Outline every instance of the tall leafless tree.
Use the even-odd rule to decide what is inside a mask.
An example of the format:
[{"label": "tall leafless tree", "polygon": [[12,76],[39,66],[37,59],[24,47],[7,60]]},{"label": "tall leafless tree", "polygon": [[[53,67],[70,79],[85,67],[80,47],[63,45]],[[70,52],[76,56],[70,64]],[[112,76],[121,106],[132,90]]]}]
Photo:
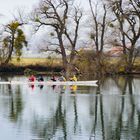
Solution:
[{"label": "tall leafless tree", "polygon": [[91,33],[91,37],[93,40],[95,44],[97,54],[98,53],[99,53],[103,51],[104,43],[104,37],[106,26],[106,21],[107,11],[106,6],[105,4],[101,5],[103,6],[103,16],[101,20],[103,21],[99,21],[99,16],[102,16],[98,14],[101,14],[97,12],[98,8],[97,10],[98,4],[99,3],[94,3],[94,4],[93,6],[92,0],[89,0],[90,7],[92,15],[93,23],[94,23],[94,27],[92,28],[96,29],[92,32],[94,33]]},{"label": "tall leafless tree", "polygon": [[121,43],[123,48],[124,58],[126,63],[126,67],[125,68],[126,72],[132,72],[136,56],[137,56],[136,48],[136,44],[138,41],[140,37],[140,2],[136,0],[110,0],[109,3],[111,4],[113,13],[115,14],[116,20],[119,24],[119,28],[121,36]]},{"label": "tall leafless tree", "polygon": [[[105,35],[107,27],[107,8],[106,4],[102,2],[102,3],[99,8],[98,2],[96,2],[93,0],[88,0],[89,2],[91,12],[92,16],[93,30],[91,34],[91,38],[94,42],[96,54],[97,70],[97,72],[100,72],[103,64],[102,57],[104,47],[105,43]],[[102,15],[99,11],[98,13],[100,7],[100,11],[102,11]]]},{"label": "tall leafless tree", "polygon": [[[54,32],[52,35],[56,37],[57,41],[54,43],[57,44],[57,47],[50,48],[52,47],[51,45],[46,47],[47,51],[48,50],[54,51],[62,55],[63,66],[66,72],[66,75],[64,76],[69,77],[71,69],[73,66],[74,61],[76,54],[76,48],[78,37],[78,36],[80,21],[82,17],[82,13],[80,9],[74,6],[73,1],[74,0],[42,0],[40,3],[39,7],[36,9],[35,10],[35,14],[33,19],[37,24],[38,29],[43,26],[47,26],[51,27]],[[69,57],[67,54],[67,46],[70,52]],[[69,45],[65,45],[64,40],[67,40],[67,44]],[[70,20],[71,24],[67,24]]]}]

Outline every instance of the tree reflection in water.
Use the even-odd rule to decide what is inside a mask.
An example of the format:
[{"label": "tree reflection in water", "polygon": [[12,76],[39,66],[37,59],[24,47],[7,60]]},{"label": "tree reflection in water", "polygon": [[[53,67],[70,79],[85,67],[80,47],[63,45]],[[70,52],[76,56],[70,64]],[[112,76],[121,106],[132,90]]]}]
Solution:
[{"label": "tree reflection in water", "polygon": [[[136,79],[132,77],[117,77],[113,78],[109,78],[107,79],[97,87],[78,87],[74,94],[71,94],[71,90],[67,92],[67,87],[59,86],[55,89],[62,89],[58,92],[50,87],[50,92],[48,87],[43,87],[43,89],[40,89],[40,94],[33,94],[29,93],[22,88],[22,86],[0,85],[0,92],[1,96],[10,96],[9,101],[9,105],[6,106],[1,106],[5,102],[1,100],[0,106],[0,111],[2,107],[7,111],[7,119],[16,124],[18,123],[21,126],[15,129],[26,129],[31,131],[31,136],[36,136],[37,138],[48,139],[62,139],[66,140],[75,139],[85,139],[109,140],[116,139],[114,140],[129,139],[140,139],[140,108],[139,103],[140,95],[137,90],[140,82]],[[29,113],[28,120],[28,128],[22,126],[26,121],[25,116],[25,112]],[[26,102],[23,101],[23,98],[26,94]],[[47,89],[48,94],[42,93]],[[0,113],[0,118],[4,115]],[[25,138],[27,136],[23,136],[21,140]],[[30,90],[35,93],[35,90]],[[26,104],[31,105],[27,107]],[[19,123],[22,121],[24,123]]]},{"label": "tree reflection in water", "polygon": [[[12,86],[9,84],[5,85],[0,85],[0,94],[3,94],[3,96],[8,95],[10,97],[7,105],[5,106],[10,108],[8,108],[8,112],[6,112],[7,114],[7,118],[8,116],[10,120],[16,122],[17,122],[18,119],[21,115],[23,108],[23,106],[21,94],[21,92],[20,94],[21,90],[19,86],[19,85],[15,87],[17,88],[12,89]],[[6,77],[2,77],[2,81],[8,81],[8,78]]]},{"label": "tree reflection in water", "polygon": [[17,121],[18,119],[21,115],[23,108],[22,98],[20,92],[20,88],[18,85],[16,89],[15,87],[15,92],[14,93],[12,92],[11,98],[10,103],[11,101],[10,115],[9,116],[12,121]]}]

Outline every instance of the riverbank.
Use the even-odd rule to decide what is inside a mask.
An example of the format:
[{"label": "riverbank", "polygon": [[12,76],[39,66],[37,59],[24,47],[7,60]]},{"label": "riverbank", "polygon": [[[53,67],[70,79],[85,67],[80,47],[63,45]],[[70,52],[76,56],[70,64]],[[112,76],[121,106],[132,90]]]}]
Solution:
[{"label": "riverbank", "polygon": [[[5,74],[7,75],[10,74],[22,75],[25,74],[25,71],[31,69],[29,70],[36,72],[34,73],[39,73],[45,75],[56,74],[56,75],[60,73],[61,72],[63,68],[62,65],[62,61],[61,59],[51,58],[20,58],[22,59],[18,62],[15,57],[14,57],[8,65],[0,66],[0,75]],[[126,73],[125,69],[125,65],[122,62],[121,58],[106,58],[104,62],[101,70],[103,74],[102,76],[105,75],[121,75],[136,74],[140,74],[140,58],[138,58],[136,59],[132,73]],[[91,61],[93,59],[87,60],[83,55],[83,60],[77,61],[76,64],[77,68],[80,70],[80,74],[85,77],[91,76],[92,75],[96,76],[96,63],[95,61]],[[90,61],[90,64],[89,62]]]},{"label": "riverbank", "polygon": [[[36,65],[32,65],[20,66],[14,65],[8,64],[10,65],[0,66],[0,75],[26,75],[25,72],[27,71],[28,74],[28,71],[31,71],[36,74],[47,75],[60,75],[60,73],[62,70],[63,69],[62,66],[48,66]],[[140,70],[138,66],[134,71],[131,72],[133,73],[126,73],[122,72],[114,73],[107,73],[103,76],[116,75],[140,75]],[[85,74],[83,72],[83,75],[81,74],[79,75],[83,76]],[[86,79],[88,76],[86,77],[85,75]]]},{"label": "riverbank", "polygon": [[44,75],[53,74],[57,74],[62,71],[62,67],[60,66],[48,66],[36,65],[32,65],[20,66],[9,64],[10,65],[0,66],[0,75],[7,74],[12,75],[10,74],[22,75],[26,72],[25,71],[29,69],[37,73],[43,74]]}]

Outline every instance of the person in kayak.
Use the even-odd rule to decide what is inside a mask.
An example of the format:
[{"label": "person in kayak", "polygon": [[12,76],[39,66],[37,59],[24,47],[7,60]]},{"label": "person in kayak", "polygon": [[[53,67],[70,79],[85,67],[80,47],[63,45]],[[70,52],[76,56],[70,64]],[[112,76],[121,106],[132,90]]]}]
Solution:
[{"label": "person in kayak", "polygon": [[70,81],[77,81],[77,77],[74,75],[71,79],[70,77]]},{"label": "person in kayak", "polygon": [[59,81],[64,81],[65,83],[66,79],[63,75],[59,78]]},{"label": "person in kayak", "polygon": [[39,75],[37,79],[39,81],[44,81],[44,79],[42,75]]},{"label": "person in kayak", "polygon": [[31,82],[34,82],[36,79],[37,78],[33,75],[32,74],[29,78],[30,83]]},{"label": "person in kayak", "polygon": [[56,81],[56,77],[54,76],[52,76],[51,80],[54,81]]}]

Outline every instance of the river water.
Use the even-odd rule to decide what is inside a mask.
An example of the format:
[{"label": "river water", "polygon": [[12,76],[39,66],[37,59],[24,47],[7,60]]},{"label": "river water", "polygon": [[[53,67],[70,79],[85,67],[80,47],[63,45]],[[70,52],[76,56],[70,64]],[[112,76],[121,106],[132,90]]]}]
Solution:
[{"label": "river water", "polygon": [[[3,140],[139,140],[140,138],[140,76],[133,77],[120,77],[106,78],[102,81],[98,87],[78,86],[52,86],[30,85],[0,85],[0,139]],[[27,77],[21,76],[6,77],[1,77],[1,81],[13,80],[26,81]],[[45,77],[45,81],[49,79],[49,77]]]}]

